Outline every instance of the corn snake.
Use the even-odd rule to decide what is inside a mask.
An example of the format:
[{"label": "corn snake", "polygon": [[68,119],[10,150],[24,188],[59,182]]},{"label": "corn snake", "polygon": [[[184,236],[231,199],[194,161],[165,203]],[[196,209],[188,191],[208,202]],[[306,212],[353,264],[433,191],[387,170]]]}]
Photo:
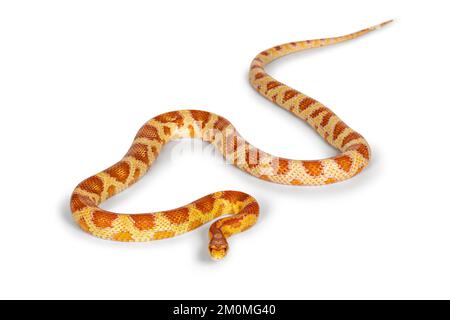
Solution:
[{"label": "corn snake", "polygon": [[225,214],[231,215],[215,221],[211,226],[209,232],[209,253],[215,259],[222,259],[228,251],[227,238],[234,234],[244,231],[256,223],[259,213],[259,206],[255,198],[245,193],[236,191],[222,191],[211,194],[179,208],[160,212],[137,214],[120,214],[104,210],[99,207],[101,203],[135,183],[147,172],[165,144],[170,141],[182,138],[197,138],[213,144],[229,161],[242,170],[258,178],[272,182],[290,185],[322,185],[342,181],[357,175],[368,165],[371,156],[369,144],[361,135],[349,127],[329,109],[319,102],[292,88],[274,79],[264,71],[264,66],[272,61],[285,55],[307,49],[325,46],[353,39],[379,28],[390,22],[389,21],[354,33],[339,37],[292,42],[270,48],[258,54],[251,64],[249,76],[251,85],[262,95],[306,122],[314,128],[324,140],[342,153],[334,157],[320,160],[308,161],[287,159],[274,156],[260,150],[243,139],[231,123],[223,117],[206,111],[194,110],[182,110],[165,113],[153,118],[142,126],[125,156],[111,167],[82,181],[72,193],[70,204],[74,219],[84,231],[101,238],[120,241],[147,241],[168,238],[190,231]]}]

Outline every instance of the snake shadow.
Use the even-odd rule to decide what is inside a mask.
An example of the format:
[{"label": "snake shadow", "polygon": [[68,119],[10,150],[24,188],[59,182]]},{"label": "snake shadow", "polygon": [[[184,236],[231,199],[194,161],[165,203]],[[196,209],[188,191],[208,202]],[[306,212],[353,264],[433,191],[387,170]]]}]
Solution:
[{"label": "snake shadow", "polygon": [[70,195],[65,195],[60,201],[58,205],[59,210],[57,211],[61,213],[61,218],[65,225],[66,225],[72,229],[70,230],[75,230],[79,231],[79,229],[76,223],[72,217],[72,214],[70,208]]}]

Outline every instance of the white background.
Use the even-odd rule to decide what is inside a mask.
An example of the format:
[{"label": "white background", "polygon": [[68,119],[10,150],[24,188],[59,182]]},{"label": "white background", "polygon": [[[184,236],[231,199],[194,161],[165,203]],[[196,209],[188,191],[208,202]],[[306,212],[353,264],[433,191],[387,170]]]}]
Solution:
[{"label": "white background", "polygon": [[[449,24],[447,1],[170,1],[2,1],[0,5],[0,127],[1,145],[0,298],[255,298],[365,298],[450,298],[449,135]],[[207,225],[184,236],[151,243],[120,243],[101,240],[85,234],[73,223],[67,202],[76,183],[116,162],[126,152],[138,128],[149,118],[170,110],[192,108],[208,110],[227,117],[251,143],[275,155],[301,159],[317,159],[337,154],[311,128],[258,95],[248,84],[247,73],[250,62],[259,51],[284,42],[345,34],[393,18],[396,23],[356,41],[286,57],[266,68],[274,77],[325,103],[347,123],[365,136],[373,148],[373,162],[362,174],[346,182],[324,187],[294,187],[271,184],[250,176],[208,154],[200,152],[175,152],[179,146],[191,147],[190,141],[169,144],[146,177],[134,186],[103,205],[106,209],[125,212],[153,211],[173,208],[218,190],[235,189],[253,194],[261,203],[261,217],[256,227],[231,239],[230,255],[220,263],[210,261],[207,251]]]}]

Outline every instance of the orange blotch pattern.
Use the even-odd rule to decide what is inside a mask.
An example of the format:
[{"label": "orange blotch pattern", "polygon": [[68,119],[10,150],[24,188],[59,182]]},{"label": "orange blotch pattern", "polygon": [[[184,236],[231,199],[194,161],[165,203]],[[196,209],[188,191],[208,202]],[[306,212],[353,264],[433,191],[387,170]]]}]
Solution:
[{"label": "orange blotch pattern", "polygon": [[188,221],[189,221],[189,209],[184,207],[182,208],[175,209],[173,210],[165,211],[163,214],[165,218],[166,218],[172,223],[177,225],[182,224]]},{"label": "orange blotch pattern", "polygon": [[285,102],[289,100],[298,95],[298,92],[295,90],[287,90],[284,94],[283,98],[283,102]]},{"label": "orange blotch pattern", "polygon": [[164,133],[166,136],[170,136],[171,134],[171,128],[167,126],[164,126],[163,129]]},{"label": "orange blotch pattern", "polygon": [[230,122],[224,118],[223,117],[219,117],[217,121],[215,122],[214,127],[215,128],[221,131],[222,131],[227,128],[230,124]]},{"label": "orange blotch pattern", "polygon": [[259,204],[258,206],[257,202],[253,201],[244,207],[241,211],[248,214],[259,214]]},{"label": "orange blotch pattern", "polygon": [[92,206],[95,205],[89,198],[78,194],[72,194],[72,195],[70,203],[71,209],[72,212],[76,212],[81,210],[88,206]]},{"label": "orange blotch pattern", "polygon": [[352,164],[352,158],[346,155],[342,155],[344,156],[339,156],[334,158],[334,161],[338,164],[339,168],[347,172],[349,172],[351,168]]},{"label": "orange blotch pattern", "polygon": [[327,110],[327,108],[323,107],[319,107],[319,108],[315,110],[315,111],[311,113],[310,117],[313,118],[317,117],[318,116],[323,112]]},{"label": "orange blotch pattern", "polygon": [[140,176],[140,169],[138,168],[136,168],[133,175],[133,180],[136,181]]},{"label": "orange blotch pattern", "polygon": [[99,211],[94,211],[92,215],[92,220],[95,225],[100,228],[105,228],[112,227],[112,225],[113,221],[117,218],[117,214],[110,213],[103,211],[97,210]]},{"label": "orange blotch pattern", "polygon": [[205,213],[208,213],[212,211],[214,206],[215,199],[212,195],[208,195],[194,202],[196,208]]},{"label": "orange blotch pattern", "polygon": [[199,227],[203,224],[201,220],[195,220],[191,222],[190,221],[188,228],[189,231],[193,230]]},{"label": "orange blotch pattern", "polygon": [[362,144],[356,144],[351,146],[346,150],[348,151],[355,150],[359,153],[365,158],[368,160],[369,160],[370,156],[368,147],[366,145]]},{"label": "orange blotch pattern", "polygon": [[204,127],[209,120],[211,116],[211,115],[209,112],[196,110],[192,110],[191,113],[192,116],[195,121],[200,122],[201,126],[201,128],[205,128]]},{"label": "orange blotch pattern", "polygon": [[142,214],[138,215],[131,215],[130,217],[132,221],[133,221],[136,228],[142,231],[147,230],[149,230],[155,227],[155,216],[151,214]]},{"label": "orange blotch pattern", "polygon": [[361,138],[361,135],[356,132],[352,132],[349,134],[343,139],[342,146],[343,147],[351,141],[354,140]]},{"label": "orange blotch pattern", "polygon": [[113,237],[114,240],[119,241],[126,242],[133,241],[133,238],[130,232],[120,232],[116,234]]},{"label": "orange blotch pattern", "polygon": [[226,218],[221,225],[221,229],[224,233],[225,237],[226,236],[230,235],[230,230],[227,230],[223,228],[226,227],[230,227],[228,228],[238,229],[241,225],[242,216],[238,216],[240,217],[236,217]]},{"label": "orange blotch pattern", "polygon": [[155,233],[153,237],[154,240],[159,240],[172,237],[175,236],[175,232],[173,231],[159,231]]},{"label": "orange blotch pattern", "polygon": [[108,193],[108,197],[111,197],[115,195],[116,193],[116,187],[114,185],[110,185],[108,188],[107,193]]},{"label": "orange blotch pattern", "polygon": [[281,83],[277,81],[272,81],[266,84],[268,85],[266,86],[267,90],[268,91],[273,89],[281,85]]},{"label": "orange blotch pattern", "polygon": [[221,197],[226,200],[230,201],[232,203],[241,202],[245,201],[248,197],[249,196],[241,192],[235,191],[224,191]]},{"label": "orange blotch pattern", "polygon": [[100,178],[96,176],[93,176],[89,178],[80,183],[79,187],[84,190],[88,192],[93,193],[99,195],[103,192],[103,182]]},{"label": "orange blotch pattern", "polygon": [[289,169],[289,161],[288,159],[280,158],[278,160],[278,165],[277,174],[283,175],[287,173],[288,173]]},{"label": "orange blotch pattern", "polygon": [[146,124],[139,130],[136,136],[136,138],[145,138],[149,140],[155,140],[159,142],[162,142],[161,138],[156,127],[152,125]]},{"label": "orange blotch pattern", "polygon": [[319,161],[303,161],[303,165],[305,168],[307,173],[312,176],[319,176],[322,174],[323,166],[321,162]]},{"label": "orange blotch pattern", "polygon": [[328,125],[329,122],[331,118],[334,114],[328,110],[328,112],[324,115],[320,124],[321,127],[323,128]]},{"label": "orange blotch pattern", "polygon": [[128,163],[124,161],[121,161],[116,164],[105,170],[105,172],[118,181],[122,183],[125,183],[130,173],[130,167]]},{"label": "orange blotch pattern", "polygon": [[180,113],[176,111],[172,111],[158,116],[154,118],[156,120],[162,123],[177,123],[175,124],[179,127],[182,127],[184,123],[184,121],[183,117]]},{"label": "orange blotch pattern", "polygon": [[126,155],[127,156],[131,156],[144,163],[147,165],[149,164],[148,149],[148,147],[146,145],[138,143],[134,144],[133,144]]},{"label": "orange blotch pattern", "polygon": [[255,81],[256,80],[263,78],[265,75],[265,73],[259,72],[261,73],[257,73],[254,77]]},{"label": "orange blotch pattern", "polygon": [[336,125],[333,132],[333,139],[336,140],[339,136],[347,127],[347,126],[343,121],[339,121]]},{"label": "orange blotch pattern", "polygon": [[299,104],[299,109],[302,111],[304,111],[312,105],[316,103],[317,101],[309,97],[304,98]]}]

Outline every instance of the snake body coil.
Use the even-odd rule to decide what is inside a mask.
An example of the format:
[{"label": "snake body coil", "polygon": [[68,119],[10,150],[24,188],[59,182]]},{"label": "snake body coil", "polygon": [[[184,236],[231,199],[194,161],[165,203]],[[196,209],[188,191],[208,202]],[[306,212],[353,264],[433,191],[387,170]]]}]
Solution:
[{"label": "snake body coil", "polygon": [[222,154],[240,169],[256,177],[272,182],[291,185],[320,185],[333,183],[353,177],[363,170],[368,164],[370,159],[370,149],[366,140],[358,133],[346,125],[336,114],[319,102],[269,76],[263,69],[266,64],[282,56],[307,49],[325,46],[356,38],[389,23],[388,22],[341,37],[293,42],[273,47],[258,54],[252,62],[249,76],[251,85],[262,95],[311,125],[327,142],[341,152],[338,156],[321,160],[307,161],[287,159],[273,156],[256,148],[241,137],[231,123],[221,116],[206,111],[192,110],[181,110],[162,114],[148,121],[138,132],[129,150],[121,160],[105,170],[82,181],[73,192],[70,203],[74,219],[83,230],[97,237],[120,241],[147,241],[168,238],[190,231],[214,219],[226,214],[231,215],[216,221],[210,227],[209,251],[212,257],[218,259],[223,258],[228,250],[227,238],[234,234],[244,231],[256,223],[259,213],[258,203],[252,196],[238,191],[225,191],[213,193],[179,208],[161,212],[138,214],[122,214],[105,211],[99,207],[101,203],[135,183],[146,173],[166,143],[179,138],[198,138],[215,145]]}]

